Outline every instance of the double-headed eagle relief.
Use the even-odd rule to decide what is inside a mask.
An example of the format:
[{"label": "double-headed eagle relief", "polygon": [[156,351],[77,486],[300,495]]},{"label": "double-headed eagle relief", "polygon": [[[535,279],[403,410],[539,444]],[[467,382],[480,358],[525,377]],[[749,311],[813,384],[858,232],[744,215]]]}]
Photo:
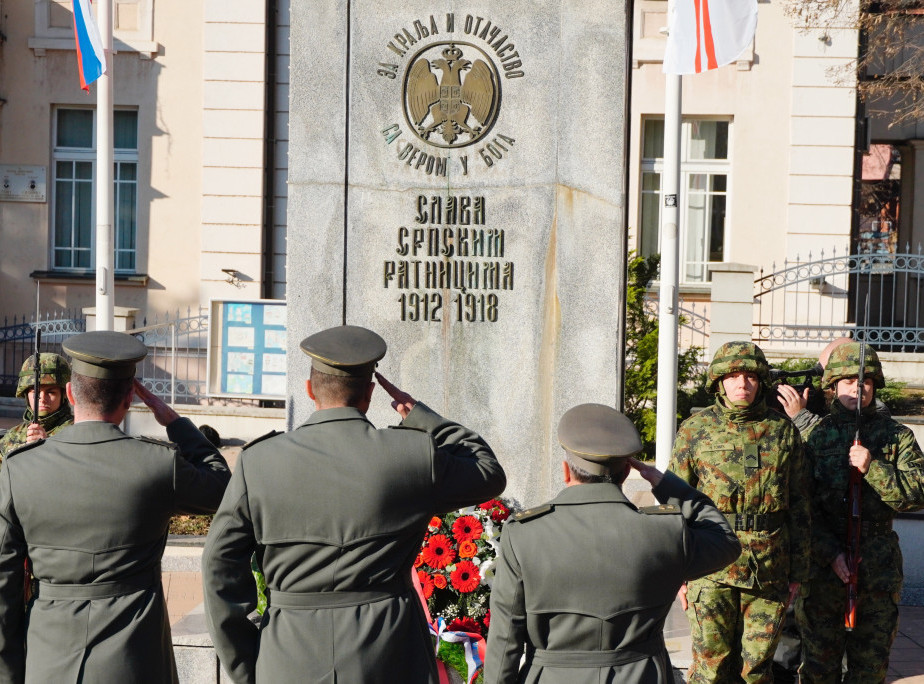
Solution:
[{"label": "double-headed eagle relief", "polygon": [[[478,52],[485,58],[472,61],[463,57],[463,50],[458,47],[459,43],[439,43],[417,54],[408,71],[405,84],[405,102],[407,116],[416,133],[422,140],[439,147],[461,147],[471,144],[483,136],[492,125],[497,112],[500,92],[496,69],[485,54],[474,46],[462,44],[472,53]],[[429,59],[426,52],[439,54],[439,58]],[[433,69],[442,73],[439,79]]]}]

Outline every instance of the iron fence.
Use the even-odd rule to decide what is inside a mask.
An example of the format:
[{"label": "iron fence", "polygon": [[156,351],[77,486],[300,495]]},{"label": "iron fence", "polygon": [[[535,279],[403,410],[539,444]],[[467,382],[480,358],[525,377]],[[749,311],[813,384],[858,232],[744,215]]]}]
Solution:
[{"label": "iron fence", "polygon": [[34,353],[34,342],[36,329],[41,330],[41,352],[62,353],[61,345],[64,340],[71,336],[85,331],[85,319],[79,310],[60,310],[45,313],[37,320],[14,316],[12,320],[5,317],[3,326],[0,326],[0,395],[13,396],[18,380],[19,372],[25,360]]},{"label": "iron fence", "polygon": [[[697,348],[699,364],[704,365],[708,364],[708,352],[710,327],[708,302],[686,302],[680,299],[678,309],[680,316],[680,327],[678,337],[678,346],[680,351],[692,348]],[[659,300],[651,293],[647,293],[644,304],[646,312],[653,316],[659,316]]]},{"label": "iron fence", "polygon": [[919,244],[916,254],[907,245],[905,253],[887,254],[876,253],[838,254],[835,249],[828,257],[823,251],[816,260],[810,253],[805,261],[798,258],[784,261],[783,267],[767,275],[762,272],[755,282],[756,319],[753,334],[756,343],[783,343],[795,346],[815,347],[839,336],[851,336],[857,339],[865,339],[882,351],[924,352],[924,252]]},{"label": "iron fence", "polygon": [[[193,311],[190,307],[184,316],[178,309],[173,315],[155,316],[153,322],[143,319],[142,326],[128,331],[140,339],[148,348],[148,355],[139,365],[137,377],[153,393],[172,404],[231,405],[260,405],[257,399],[213,397],[208,394],[208,369],[209,315],[203,311]],[[0,395],[13,397],[21,365],[34,351],[35,328],[42,329],[41,352],[62,353],[61,343],[71,336],[86,331],[86,320],[79,311],[61,311],[43,315],[38,322],[16,317],[0,326]]]}]

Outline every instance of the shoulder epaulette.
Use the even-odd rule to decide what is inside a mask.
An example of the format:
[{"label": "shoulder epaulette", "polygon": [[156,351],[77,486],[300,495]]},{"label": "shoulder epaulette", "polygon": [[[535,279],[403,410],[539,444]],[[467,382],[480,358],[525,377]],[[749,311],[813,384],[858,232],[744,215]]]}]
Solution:
[{"label": "shoulder epaulette", "polygon": [[427,433],[427,430],[420,428],[406,425],[402,424],[394,425],[387,426],[391,429],[404,430],[408,430]]},{"label": "shoulder epaulette", "polygon": [[528,509],[527,509],[513,515],[513,520],[517,522],[524,522],[541,516],[552,511],[554,507],[548,503]]},{"label": "shoulder epaulette", "polygon": [[283,433],[275,430],[269,432],[252,440],[244,445],[241,450],[245,450],[263,441]]},{"label": "shoulder epaulette", "polygon": [[680,507],[672,504],[659,504],[656,505],[639,508],[639,512],[648,515],[671,514],[680,514],[681,510]]},{"label": "shoulder epaulette", "polygon": [[174,449],[176,448],[176,444],[167,440],[157,439],[158,438],[140,436],[140,437],[135,438],[139,441],[155,445],[169,448]]},{"label": "shoulder epaulette", "polygon": [[32,442],[25,443],[12,449],[4,458],[3,461],[7,460],[18,454],[22,453],[41,445],[45,442],[45,439],[39,439]]}]

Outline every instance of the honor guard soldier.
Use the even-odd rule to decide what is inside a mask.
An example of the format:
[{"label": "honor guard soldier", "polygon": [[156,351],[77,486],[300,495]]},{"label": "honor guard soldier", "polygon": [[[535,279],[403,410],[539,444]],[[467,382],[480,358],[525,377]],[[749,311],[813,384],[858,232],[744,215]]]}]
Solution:
[{"label": "honor guard soldier", "polygon": [[[63,344],[72,361],[72,377],[65,390],[74,411],[74,424],[47,438],[26,445],[8,456],[0,473],[0,682],[177,682],[160,568],[170,518],[177,513],[210,513],[216,509],[231,475],[223,458],[195,426],[134,380],[135,364],[146,355],[146,346],[134,337],[118,332],[98,331],[79,334]],[[130,437],[119,429],[135,394],[149,407],[177,448]],[[34,578],[32,600],[24,607],[23,566],[28,557]]]},{"label": "honor guard soldier", "polygon": [[[810,432],[806,440],[806,457],[814,474],[812,578],[802,592],[796,610],[803,640],[804,663],[800,672],[804,684],[832,684],[842,682],[841,659],[846,656],[847,672],[842,680],[854,684],[873,684],[885,682],[891,646],[896,634],[903,575],[901,549],[891,523],[898,513],[916,511],[924,507],[924,456],[911,430],[876,410],[875,390],[886,386],[877,352],[854,342],[836,348],[825,367],[822,386],[835,392],[830,411]],[[847,563],[849,467],[859,470],[858,524],[858,563],[854,586],[856,602],[855,623],[849,631],[845,626],[849,572]],[[861,368],[863,372],[862,403],[858,407]]]},{"label": "honor guard soldier", "polygon": [[44,438],[73,423],[73,415],[65,394],[65,387],[71,376],[71,370],[67,361],[62,356],[52,353],[40,353],[39,358],[39,412],[37,418],[34,414],[35,399],[34,392],[36,375],[34,355],[26,359],[22,366],[16,391],[16,397],[23,397],[26,402],[26,410],[23,417],[23,422],[9,430],[0,440],[0,460],[13,450],[24,444]]},{"label": "honor guard soldier", "polygon": [[767,407],[766,398],[769,387],[769,367],[762,351],[751,342],[726,342],[717,351],[707,371],[708,390],[717,396],[713,405],[685,420],[677,433],[669,469],[691,485],[708,495],[733,526],[743,549],[734,563],[684,587],[680,597],[690,622],[693,658],[688,681],[698,683],[745,682],[749,684],[773,683],[772,660],[778,642],[785,610],[801,583],[808,579],[810,544],[810,479],[804,462],[802,441],[793,423],[782,414]]},{"label": "honor guard soldier", "polygon": [[[555,684],[673,684],[674,676],[662,633],[665,621],[682,583],[723,567],[737,558],[741,548],[730,526],[707,497],[677,478],[631,458],[643,448],[637,432],[630,420],[610,406],[585,404],[570,409],[559,421],[558,438],[565,451],[563,466],[566,488],[552,501],[514,516],[504,525],[491,599],[491,619],[484,676],[485,684],[536,682]],[[649,482],[660,505],[638,510],[627,498],[620,487],[633,467]]]},{"label": "honor guard soldier", "polygon": [[[386,344],[378,334],[358,326],[341,326],[313,334],[300,344],[313,363],[306,390],[318,409],[296,430],[258,440],[243,449],[228,490],[211,527],[203,555],[205,606],[210,632],[221,663],[234,682],[314,682],[435,684],[438,680],[431,638],[411,578],[412,566],[432,517],[495,497],[504,489],[506,476],[490,447],[474,432],[443,417],[375,373],[402,419],[397,429],[376,429],[365,416],[373,397],[375,365],[386,354]],[[258,626],[247,617],[257,606],[256,586],[250,570],[253,554],[266,579],[268,605]]]}]

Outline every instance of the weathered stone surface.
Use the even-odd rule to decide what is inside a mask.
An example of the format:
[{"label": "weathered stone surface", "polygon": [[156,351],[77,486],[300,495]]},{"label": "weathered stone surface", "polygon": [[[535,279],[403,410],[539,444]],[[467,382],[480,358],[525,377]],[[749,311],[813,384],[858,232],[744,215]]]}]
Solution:
[{"label": "weathered stone surface", "polygon": [[[309,365],[297,346],[305,335],[342,322],[370,327],[384,336],[390,348],[379,369],[391,380],[438,411],[481,432],[498,453],[510,476],[507,494],[528,505],[549,497],[561,487],[561,452],[554,435],[559,416],[573,404],[592,401],[614,405],[617,393],[616,361],[625,229],[623,217],[625,52],[622,3],[525,1],[471,5],[415,0],[385,3],[347,2],[292,4],[288,232],[288,425],[299,425],[313,409],[303,387]],[[446,122],[424,135],[415,131],[413,102],[423,102],[421,128],[432,127],[443,110],[463,112],[458,122],[482,125],[485,133],[445,135]],[[379,426],[398,422],[383,392],[378,389],[369,417]],[[450,80],[457,60],[467,60],[453,101]],[[458,202],[459,214],[447,217],[450,201]],[[490,121],[491,107],[478,108],[487,96],[497,117]],[[441,215],[433,219],[434,197],[441,203]],[[449,281],[439,279],[439,268],[450,268]],[[465,270],[464,289],[455,269]]]}]

